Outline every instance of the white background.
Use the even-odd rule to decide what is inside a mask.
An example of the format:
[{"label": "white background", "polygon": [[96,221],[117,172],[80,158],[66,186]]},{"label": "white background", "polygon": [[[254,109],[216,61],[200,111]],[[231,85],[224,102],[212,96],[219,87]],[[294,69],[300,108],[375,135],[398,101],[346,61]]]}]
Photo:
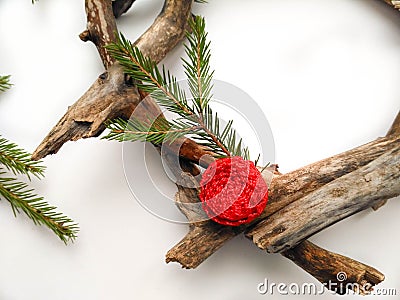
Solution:
[{"label": "white background", "polygon": [[[269,121],[275,137],[277,160],[283,173],[367,142],[385,134],[399,108],[400,86],[400,13],[377,0],[339,0],[331,1],[309,0],[276,0],[260,1],[210,0],[208,5],[195,5],[194,12],[206,17],[209,36],[212,41],[212,64],[216,71],[216,78],[233,83],[249,93],[261,106]],[[45,179],[32,184],[47,200],[80,223],[81,231],[75,243],[65,247],[47,228],[36,227],[23,215],[14,218],[7,201],[0,201],[0,300],[94,299],[280,299],[279,295],[265,296],[257,294],[257,285],[266,278],[273,282],[298,283],[317,281],[282,256],[265,254],[242,236],[228,243],[196,270],[183,270],[176,264],[165,265],[164,255],[187,231],[186,226],[165,222],[149,214],[135,201],[124,179],[121,156],[121,144],[95,139],[67,143],[56,156],[47,157],[44,161],[48,168]],[[80,42],[78,35],[85,27],[84,1],[42,0],[32,7],[29,0],[0,0],[0,73],[12,75],[13,88],[0,96],[0,131],[2,135],[32,152],[69,106],[80,97],[102,71],[102,65],[93,44]],[[396,198],[377,212],[363,212],[337,224],[311,238],[317,244],[374,266],[387,276],[380,288],[397,288],[400,294],[400,273],[398,229],[400,225],[400,205]],[[133,40],[150,25],[162,6],[162,1],[137,0],[131,11],[118,21],[119,29]],[[184,78],[179,59],[184,51],[180,45],[164,62],[180,78]],[[323,299],[333,299],[339,297],[326,294]],[[296,299],[309,299],[306,295]]]}]

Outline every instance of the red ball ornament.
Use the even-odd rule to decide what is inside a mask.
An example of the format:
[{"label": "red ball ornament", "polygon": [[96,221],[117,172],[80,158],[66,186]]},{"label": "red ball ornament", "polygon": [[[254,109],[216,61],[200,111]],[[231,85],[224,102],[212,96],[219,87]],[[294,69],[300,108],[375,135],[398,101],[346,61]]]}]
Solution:
[{"label": "red ball ornament", "polygon": [[201,185],[201,190],[199,196],[202,202],[202,207],[209,217],[216,222],[224,225],[237,226],[251,222],[262,213],[268,200],[268,187],[261,174],[252,161],[243,160],[241,157],[236,156],[219,159],[210,164],[202,176]]}]

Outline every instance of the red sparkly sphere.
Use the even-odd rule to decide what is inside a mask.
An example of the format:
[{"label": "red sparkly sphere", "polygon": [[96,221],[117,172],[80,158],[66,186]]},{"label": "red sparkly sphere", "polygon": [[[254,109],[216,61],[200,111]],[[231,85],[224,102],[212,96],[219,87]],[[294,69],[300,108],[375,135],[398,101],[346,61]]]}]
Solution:
[{"label": "red sparkly sphere", "polygon": [[202,207],[209,217],[216,222],[225,225],[234,226],[249,223],[261,214],[265,207],[268,199],[268,187],[259,171],[251,161],[243,160],[240,156],[219,159],[210,164],[202,176],[201,185],[201,190],[199,196],[202,202]]}]

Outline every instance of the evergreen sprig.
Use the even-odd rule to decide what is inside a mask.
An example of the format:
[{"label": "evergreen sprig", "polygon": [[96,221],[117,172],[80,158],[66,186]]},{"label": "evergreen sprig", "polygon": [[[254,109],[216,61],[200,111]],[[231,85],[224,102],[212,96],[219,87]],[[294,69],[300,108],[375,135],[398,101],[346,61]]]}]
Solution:
[{"label": "evergreen sprig", "polygon": [[11,206],[15,216],[21,211],[25,213],[34,223],[36,225],[45,225],[50,229],[65,243],[76,238],[76,235],[78,231],[78,225],[65,215],[56,211],[56,207],[50,205],[41,197],[37,196],[27,184],[19,181],[16,178],[8,177],[6,172],[0,166],[0,196],[7,200]]},{"label": "evergreen sprig", "polygon": [[[19,181],[16,177],[10,176],[10,172],[14,175],[24,175],[30,180],[32,175],[38,178],[43,177],[45,168],[40,161],[31,161],[31,155],[13,143],[4,138],[0,134],[0,200],[5,199],[10,203],[12,210],[15,216],[22,211],[37,225],[45,225],[51,230],[65,243],[76,238],[77,233],[79,229],[78,225],[72,220],[63,214],[56,211],[56,207],[50,205],[41,197],[35,194],[33,190],[26,183]],[[9,76],[4,76],[0,78],[0,92],[10,87]]]},{"label": "evergreen sprig", "polygon": [[116,119],[106,125],[111,130],[106,139],[121,141],[134,141],[151,142],[155,144],[160,144],[165,141],[171,143],[177,139],[186,135],[191,134],[200,128],[197,126],[190,126],[185,122],[179,120],[174,120],[170,122],[163,118],[158,118],[152,122],[146,123],[135,118],[131,118],[130,120]]},{"label": "evergreen sprig", "polygon": [[78,230],[78,225],[69,218],[61,213],[56,212],[56,207],[49,205],[43,198],[35,194],[33,190],[25,183],[18,180],[14,177],[10,175],[7,171],[11,171],[14,175],[21,174],[27,176],[29,180],[31,175],[39,178],[43,177],[45,168],[39,162],[31,161],[29,153],[17,147],[17,145],[0,136],[0,199],[4,199],[9,202],[15,215],[21,211],[25,213],[36,225],[45,225],[51,230],[65,243],[76,238]]},{"label": "evergreen sprig", "polygon": [[110,132],[104,138],[112,140],[125,141],[148,141],[158,144],[168,140],[170,141],[182,136],[189,135],[199,143],[206,146],[218,156],[241,156],[249,160],[249,150],[243,146],[243,140],[237,138],[237,134],[230,121],[223,127],[217,113],[213,112],[209,104],[212,97],[212,81],[214,72],[210,67],[210,44],[207,40],[207,34],[205,30],[205,20],[198,16],[189,21],[191,30],[187,32],[188,43],[185,47],[188,59],[183,59],[183,64],[188,81],[191,97],[190,101],[174,76],[163,67],[159,69],[156,63],[142,54],[139,49],[135,46],[120,33],[117,38],[117,42],[107,46],[109,53],[123,66],[125,73],[133,78],[138,88],[149,95],[161,106],[178,115],[178,119],[167,121],[160,118],[153,120],[154,123],[133,118],[128,121],[119,119],[110,121],[106,124]]},{"label": "evergreen sprig", "polygon": [[185,44],[185,51],[189,59],[182,59],[190,90],[196,110],[199,114],[203,113],[212,97],[211,92],[213,87],[212,82],[214,71],[210,71],[210,66],[209,64],[211,55],[210,48],[210,42],[207,41],[207,34],[205,30],[205,22],[203,18],[197,17],[190,21],[190,24],[192,31],[186,33],[189,44]]},{"label": "evergreen sprig", "polygon": [[178,114],[184,116],[192,115],[194,113],[188,105],[185,94],[179,86],[175,77],[163,68],[160,72],[155,62],[144,56],[137,47],[133,46],[130,41],[120,34],[117,42],[109,45],[107,47],[108,52],[124,67],[125,73],[131,76],[136,80],[136,84],[139,89],[149,94],[161,105],[170,111]]},{"label": "evergreen sprig", "polygon": [[15,174],[23,174],[29,177],[30,179],[30,175],[34,175],[36,177],[43,177],[45,167],[41,165],[39,161],[31,161],[31,155],[18,147],[16,144],[10,142],[4,138],[0,134],[0,164],[3,164],[7,169]]},{"label": "evergreen sprig", "polygon": [[3,92],[11,87],[12,85],[9,81],[10,75],[6,75],[8,76],[0,76],[0,92]]}]

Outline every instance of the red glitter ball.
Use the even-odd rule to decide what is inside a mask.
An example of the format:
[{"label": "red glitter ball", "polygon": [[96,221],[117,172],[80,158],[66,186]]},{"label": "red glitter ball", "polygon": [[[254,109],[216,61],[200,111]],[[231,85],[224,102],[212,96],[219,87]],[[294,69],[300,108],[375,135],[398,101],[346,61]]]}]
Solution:
[{"label": "red glitter ball", "polygon": [[253,220],[261,214],[265,207],[268,199],[268,187],[259,171],[255,166],[253,162],[244,160],[240,157],[236,156],[219,159],[210,164],[202,176],[201,185],[201,190],[199,196],[202,202],[202,207],[209,217],[216,222],[224,225],[237,226],[251,222]]}]

